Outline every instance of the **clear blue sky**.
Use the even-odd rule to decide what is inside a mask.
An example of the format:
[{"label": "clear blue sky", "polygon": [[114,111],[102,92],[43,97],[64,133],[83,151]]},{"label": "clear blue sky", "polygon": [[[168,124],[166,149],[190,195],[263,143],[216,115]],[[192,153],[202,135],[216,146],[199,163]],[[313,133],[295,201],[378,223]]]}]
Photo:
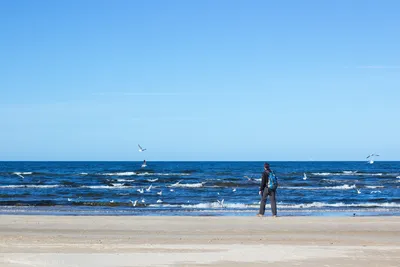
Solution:
[{"label": "clear blue sky", "polygon": [[[0,160],[144,160],[351,160],[363,160],[368,153],[381,153],[381,160],[400,160],[400,0],[277,1],[225,1],[221,0],[175,1],[29,1],[0,1]],[[145,155],[137,151],[137,143],[148,148]]]}]

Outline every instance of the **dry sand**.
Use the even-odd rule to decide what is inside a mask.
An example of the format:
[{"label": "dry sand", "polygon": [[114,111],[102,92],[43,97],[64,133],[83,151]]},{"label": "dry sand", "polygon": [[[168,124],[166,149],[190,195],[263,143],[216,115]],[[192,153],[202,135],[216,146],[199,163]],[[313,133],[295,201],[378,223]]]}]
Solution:
[{"label": "dry sand", "polygon": [[8,216],[0,216],[0,266],[36,266],[40,267],[55,266],[84,266],[90,267],[121,266],[246,266],[294,266],[400,266],[400,217],[280,217],[276,218],[238,217],[137,217],[89,216],[85,217],[61,216]]}]

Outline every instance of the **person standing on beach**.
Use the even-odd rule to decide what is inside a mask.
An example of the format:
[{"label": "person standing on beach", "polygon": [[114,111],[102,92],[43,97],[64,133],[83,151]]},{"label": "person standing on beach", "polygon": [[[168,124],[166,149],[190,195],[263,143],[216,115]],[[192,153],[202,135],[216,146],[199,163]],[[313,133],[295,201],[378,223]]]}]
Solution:
[{"label": "person standing on beach", "polygon": [[276,188],[274,189],[269,189],[268,186],[269,178],[271,173],[273,173],[268,163],[264,163],[264,171],[262,174],[262,178],[260,187],[259,194],[261,197],[261,199],[259,213],[256,215],[260,217],[264,216],[267,197],[270,196],[271,208],[273,217],[277,217],[276,196]]}]

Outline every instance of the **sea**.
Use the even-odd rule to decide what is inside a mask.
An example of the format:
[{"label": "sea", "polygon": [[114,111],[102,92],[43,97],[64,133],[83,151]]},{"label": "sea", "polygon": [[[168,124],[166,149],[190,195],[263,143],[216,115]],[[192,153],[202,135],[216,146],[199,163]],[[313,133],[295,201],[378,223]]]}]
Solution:
[{"label": "sea", "polygon": [[[142,162],[17,162],[0,162],[0,214],[43,215],[74,215],[165,216],[254,216],[258,213],[260,198],[258,194],[264,162],[148,162],[145,168],[141,168]],[[269,162],[279,181],[277,196],[278,216],[400,216],[400,162],[388,162],[378,161],[373,164],[366,162],[329,162],[311,161],[309,162]],[[266,215],[271,215],[268,201]]]}]

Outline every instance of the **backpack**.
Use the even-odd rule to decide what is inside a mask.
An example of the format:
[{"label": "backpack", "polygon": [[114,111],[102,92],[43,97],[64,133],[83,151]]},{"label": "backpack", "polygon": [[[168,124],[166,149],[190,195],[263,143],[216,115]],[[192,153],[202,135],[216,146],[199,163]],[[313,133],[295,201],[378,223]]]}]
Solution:
[{"label": "backpack", "polygon": [[272,171],[270,171],[268,179],[268,184],[267,186],[269,190],[276,190],[278,186],[278,180],[274,172]]}]

